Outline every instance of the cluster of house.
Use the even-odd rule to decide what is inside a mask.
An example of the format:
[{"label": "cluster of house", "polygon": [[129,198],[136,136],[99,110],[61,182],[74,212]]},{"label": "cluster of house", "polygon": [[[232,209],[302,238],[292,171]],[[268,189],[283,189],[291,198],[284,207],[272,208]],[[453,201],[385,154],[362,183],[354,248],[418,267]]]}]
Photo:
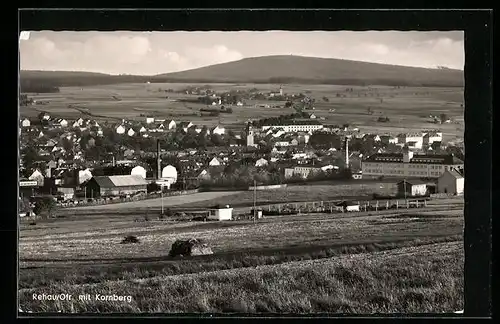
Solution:
[{"label": "cluster of house", "polygon": [[141,192],[146,193],[148,184],[154,182],[160,186],[170,188],[171,185],[177,182],[178,172],[174,166],[170,165],[165,166],[161,171],[161,177],[147,178],[147,170],[143,166],[137,165],[131,169],[130,174],[126,175],[98,176],[94,176],[91,169],[87,168],[83,170],[75,169],[59,169],[53,161],[49,161],[47,168],[44,172],[37,169],[26,179],[20,179],[20,194],[23,196],[33,196],[38,189],[42,187],[48,182],[52,183],[56,189],[50,193],[64,200],[71,200],[75,198],[76,188],[81,188],[84,198],[99,198],[109,196],[113,196],[134,195]]},{"label": "cluster of house", "polygon": [[[359,168],[359,172],[353,172],[353,178],[388,176],[411,178],[439,178],[447,171],[457,170],[463,172],[463,162],[452,156],[424,155],[413,152],[442,140],[442,132],[434,130],[412,133],[400,134],[396,136],[371,134],[362,134],[357,127],[353,129],[324,125],[317,120],[294,120],[285,125],[266,125],[256,128],[248,125],[246,131],[246,147],[258,147],[255,139],[257,135],[264,140],[264,144],[272,142],[274,147],[270,154],[246,153],[222,148],[210,155],[193,149],[174,153],[183,167],[183,175],[199,179],[204,179],[210,176],[209,168],[218,168],[228,165],[249,155],[254,159],[254,167],[265,167],[272,163],[279,165],[286,178],[297,176],[307,178],[310,174],[320,170],[324,172],[342,169],[342,164],[336,163],[332,156],[338,152],[333,148],[324,152],[325,158],[318,158],[313,150],[305,148],[310,138],[317,131],[335,133],[346,138],[363,138],[409,148],[408,152],[401,154],[380,153],[365,158]],[[102,126],[94,120],[81,118],[71,122],[64,119],[52,119],[50,115],[44,114],[42,119],[48,122],[44,127],[51,128],[66,128],[58,138],[47,138],[44,133],[45,129],[38,126],[32,127],[29,119],[21,120],[21,128],[32,131],[39,131],[38,138],[44,140],[38,142],[40,156],[48,155],[53,158],[46,167],[48,171],[34,170],[27,182],[41,186],[46,178],[53,178],[57,186],[67,187],[64,179],[71,178],[77,172],[78,184],[88,183],[86,194],[93,198],[94,194],[127,193],[132,192],[128,188],[135,192],[141,191],[148,182],[145,168],[135,161],[133,150],[121,147],[129,161],[113,161],[117,164],[129,164],[135,167],[128,176],[121,175],[106,179],[92,176],[92,166],[99,166],[99,161],[86,161],[85,167],[79,167],[74,162],[80,160],[85,160],[78,145],[81,140],[72,129],[89,130],[94,136],[103,136],[103,127],[113,127],[116,133],[122,135],[147,137],[152,133],[159,133],[182,129],[186,133],[191,131],[199,134],[205,130],[209,134],[226,135],[226,129],[220,125],[210,128],[195,125],[191,122],[181,122],[147,117],[144,123],[122,120],[120,124]],[[177,172],[166,166],[161,175],[153,178],[162,185],[169,186],[177,180]],[[75,145],[71,160],[65,159],[65,149],[60,143],[64,137]],[[350,165],[348,161],[350,156],[345,148],[345,165]],[[86,145],[95,145],[95,141],[92,137]],[[240,135],[234,135],[244,143]]]}]

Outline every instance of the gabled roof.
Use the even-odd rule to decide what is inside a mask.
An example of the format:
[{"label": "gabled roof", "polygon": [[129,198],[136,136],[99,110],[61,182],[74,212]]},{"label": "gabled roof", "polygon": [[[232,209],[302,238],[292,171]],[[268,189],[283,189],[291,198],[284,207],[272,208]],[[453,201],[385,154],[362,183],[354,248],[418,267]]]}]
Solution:
[{"label": "gabled roof", "polygon": [[108,188],[119,187],[129,186],[148,185],[144,178],[139,175],[118,175],[116,176],[95,176],[94,179],[98,183],[100,187]]},{"label": "gabled roof", "polygon": [[464,178],[458,171],[454,170],[446,170],[445,173],[449,173],[451,175],[456,179],[459,179]]},{"label": "gabled roof", "polygon": [[407,180],[403,180],[398,182],[398,184],[404,183],[405,182],[410,185],[416,185],[427,184],[427,182],[417,179],[409,179]]},{"label": "gabled roof", "polygon": [[[409,163],[432,164],[439,164],[450,165],[463,164],[463,161],[459,159],[453,155],[431,154],[415,154]],[[378,153],[370,156],[363,161],[368,162],[374,162],[385,163],[383,162],[392,163],[403,163],[403,154],[397,153]]]}]

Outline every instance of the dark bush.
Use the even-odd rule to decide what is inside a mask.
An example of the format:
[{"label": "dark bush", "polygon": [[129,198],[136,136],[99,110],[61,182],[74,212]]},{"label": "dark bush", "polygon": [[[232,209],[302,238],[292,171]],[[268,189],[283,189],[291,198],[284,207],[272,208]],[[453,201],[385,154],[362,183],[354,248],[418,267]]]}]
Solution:
[{"label": "dark bush", "polygon": [[136,236],[132,235],[127,235],[121,242],[121,244],[131,244],[138,243],[140,242],[138,238]]}]

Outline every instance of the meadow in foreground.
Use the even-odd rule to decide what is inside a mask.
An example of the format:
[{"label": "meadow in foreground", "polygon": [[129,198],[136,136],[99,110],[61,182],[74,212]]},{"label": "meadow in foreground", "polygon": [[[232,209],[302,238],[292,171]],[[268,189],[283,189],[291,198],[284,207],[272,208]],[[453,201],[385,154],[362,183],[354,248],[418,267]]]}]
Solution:
[{"label": "meadow in foreground", "polygon": [[[162,275],[147,279],[136,278],[119,281],[106,281],[98,284],[74,285],[64,283],[55,283],[42,289],[24,289],[20,291],[21,309],[37,312],[167,312],[171,313],[182,312],[291,313],[390,313],[394,312],[411,313],[435,313],[450,312],[463,308],[463,245],[460,241],[403,248],[389,251],[340,256],[316,260],[289,262],[278,265],[265,265],[256,267],[178,275]],[[105,294],[132,295],[132,302],[72,301],[32,301],[32,293],[43,293],[47,294],[64,292],[76,296],[80,294]]]}]

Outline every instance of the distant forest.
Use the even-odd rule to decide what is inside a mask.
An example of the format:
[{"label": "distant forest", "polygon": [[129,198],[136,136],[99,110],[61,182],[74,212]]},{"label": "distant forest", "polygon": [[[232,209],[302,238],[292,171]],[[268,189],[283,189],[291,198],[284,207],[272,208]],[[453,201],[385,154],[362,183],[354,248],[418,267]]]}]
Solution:
[{"label": "distant forest", "polygon": [[[210,79],[196,79],[178,78],[155,76],[145,76],[123,75],[114,76],[110,75],[100,75],[80,76],[76,75],[66,76],[58,76],[56,71],[52,75],[48,74],[41,76],[37,76],[31,75],[23,77],[21,72],[21,92],[55,92],[57,87],[70,87],[103,85],[125,83],[200,83],[205,84],[215,81]],[[403,78],[399,79],[354,79],[336,78],[328,79],[288,78],[283,78],[278,77],[274,78],[240,80],[232,79],[218,79],[217,82],[234,83],[277,84],[320,84],[343,85],[354,85],[363,86],[374,85],[397,86],[432,87],[463,87],[464,83],[463,80],[434,80],[430,79],[423,81],[407,79]],[[46,91],[30,91],[34,89],[39,88]]]},{"label": "distant forest", "polygon": [[27,79],[29,80],[21,80],[20,85],[20,92],[23,93],[56,93],[60,92],[60,90],[58,86],[53,82],[45,80],[33,80]]}]

